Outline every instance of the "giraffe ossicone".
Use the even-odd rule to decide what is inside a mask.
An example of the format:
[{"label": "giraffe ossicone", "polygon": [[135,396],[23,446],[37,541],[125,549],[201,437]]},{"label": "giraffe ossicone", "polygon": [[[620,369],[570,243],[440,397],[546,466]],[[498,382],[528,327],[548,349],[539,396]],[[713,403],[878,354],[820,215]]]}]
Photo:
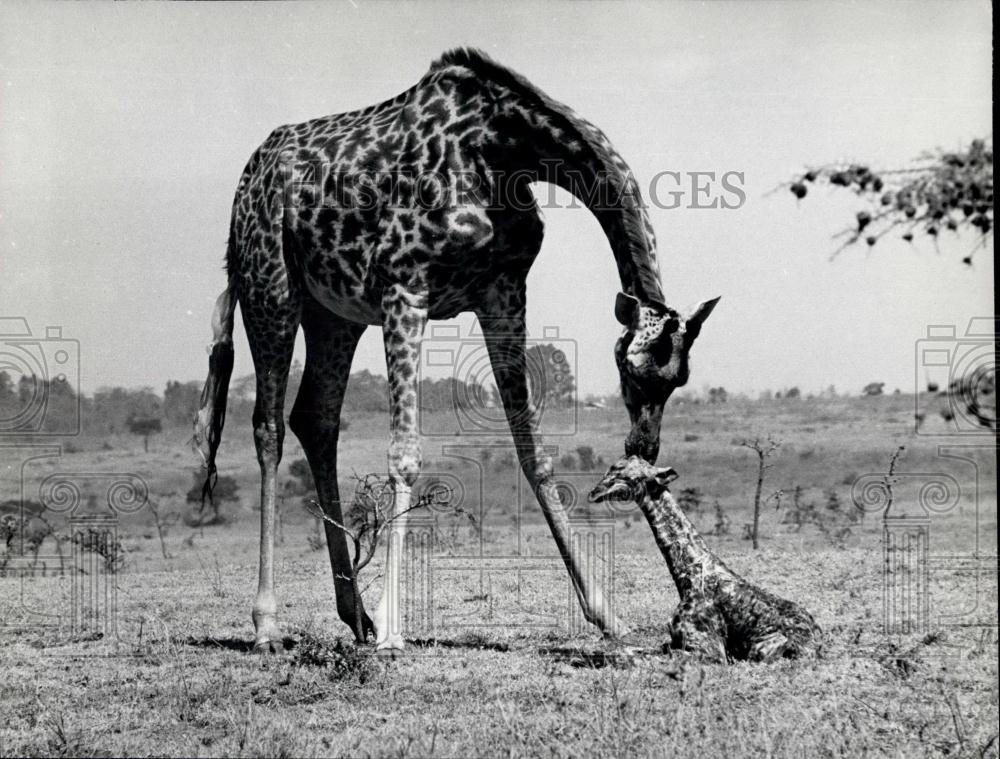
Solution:
[{"label": "giraffe ossicone", "polygon": [[[617,265],[628,321],[615,353],[632,428],[625,448],[655,461],[663,407],[672,392],[687,381],[690,346],[717,300],[708,301],[686,317],[668,307],[663,296],[653,231],[632,172],[603,132],[517,74],[477,51],[461,49],[444,54],[414,86],[392,99],[364,109],[276,128],[249,158],[234,197],[226,259],[228,283],[213,317],[214,348],[194,435],[211,476],[215,471],[231,368],[233,312],[240,305],[257,376],[254,437],[261,474],[260,572],[253,616],[259,650],[272,650],[279,637],[273,576],[276,480],[284,436],[283,401],[296,333],[303,328],[307,350],[303,382],[288,420],[312,468],[322,509],[339,614],[360,642],[375,632],[378,648],[395,649],[402,645],[397,588],[384,593],[373,625],[352,576],[338,488],[336,463],[340,413],[355,347],[369,324],[382,327],[390,392],[391,438],[386,458],[398,508],[407,503],[420,466],[417,391],[420,344],[427,321],[472,311],[479,319],[521,467],[535,492],[587,619],[611,636],[626,629],[607,608],[571,544],[568,521],[551,480],[551,463],[539,437],[526,376],[525,341],[526,277],[542,243],[543,222],[529,184],[540,181],[554,182],[578,196],[601,224]],[[394,584],[400,576],[401,549],[398,540],[388,540],[386,575]],[[405,532],[405,515],[392,525],[393,534]]]}]

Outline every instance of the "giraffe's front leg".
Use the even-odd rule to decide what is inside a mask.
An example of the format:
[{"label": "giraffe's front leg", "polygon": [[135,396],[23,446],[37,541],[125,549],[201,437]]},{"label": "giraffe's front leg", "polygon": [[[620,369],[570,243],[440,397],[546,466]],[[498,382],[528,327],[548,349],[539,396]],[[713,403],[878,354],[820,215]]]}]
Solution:
[{"label": "giraffe's front leg", "polygon": [[407,514],[411,507],[411,488],[421,470],[421,451],[417,420],[417,391],[420,345],[427,318],[426,294],[413,292],[399,285],[388,288],[383,298],[383,327],[391,405],[390,411],[392,435],[388,453],[388,470],[394,497],[386,533],[387,548],[383,592],[375,612],[376,650],[384,652],[401,651],[404,645],[400,606],[402,573],[401,569]]},{"label": "giraffe's front leg", "polygon": [[538,415],[531,401],[527,377],[525,347],[526,332],[523,307],[510,310],[503,318],[479,315],[500,395],[505,408],[521,467],[535,494],[570,576],[585,618],[600,629],[606,637],[618,638],[628,634],[628,628],[617,618],[594,572],[588,570],[571,541],[569,521],[552,477],[551,457],[546,453],[537,434]]}]

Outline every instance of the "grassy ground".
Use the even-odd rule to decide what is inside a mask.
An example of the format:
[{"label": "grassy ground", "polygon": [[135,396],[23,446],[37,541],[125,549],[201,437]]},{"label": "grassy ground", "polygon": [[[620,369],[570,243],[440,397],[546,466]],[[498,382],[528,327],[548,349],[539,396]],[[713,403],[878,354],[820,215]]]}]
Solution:
[{"label": "grassy ground", "polygon": [[[426,440],[427,473],[454,485],[479,525],[439,515],[431,562],[434,569],[429,616],[412,615],[413,641],[405,658],[388,662],[352,645],[335,613],[325,548],[316,547],[314,522],[292,498],[286,502],[276,578],[289,651],[281,658],[254,657],[249,616],[256,578],[256,465],[244,420],[232,419],[219,467],[241,483],[241,501],[226,506],[227,524],[195,530],[176,522],[167,530],[165,559],[149,510],[121,517],[117,526],[127,564],[107,581],[114,587],[116,629],[104,635],[69,630],[73,576],[0,577],[0,755],[256,755],[497,756],[543,755],[997,756],[996,456],[993,449],[939,448],[942,443],[965,445],[980,439],[913,435],[911,398],[888,398],[671,407],[660,460],[681,472],[675,488],[698,487],[703,497],[692,518],[707,535],[716,525],[715,501],[730,521],[729,533],[707,537],[714,550],[738,573],[809,608],[826,633],[821,658],[773,665],[707,665],[661,651],[664,629],[678,597],[646,527],[634,513],[601,513],[573,507],[581,528],[613,533],[613,579],[619,615],[634,628],[624,648],[602,641],[593,629],[575,627],[569,587],[539,513],[510,464],[505,436],[450,435]],[[79,452],[25,466],[27,488],[53,473],[133,472],[145,478],[163,516],[183,511],[192,465],[179,431],[154,439],[148,455],[136,439],[82,442]],[[764,489],[800,490],[841,532],[788,525],[789,496],[764,511],[758,552],[743,537],[755,475],[752,456],[738,441],[770,433],[783,440]],[[552,427],[576,433],[547,439],[563,453],[585,444],[609,461],[621,451],[621,412],[584,411],[550,418]],[[351,470],[368,471],[384,460],[386,421],[356,414],[342,440],[343,491],[348,492]],[[860,522],[849,519],[853,484],[885,469],[898,445],[905,445],[891,521],[873,507]],[[885,574],[885,530],[913,530],[922,525],[929,532],[927,589],[919,589],[916,573]],[[564,494],[573,502],[599,475],[563,469]],[[374,581],[365,594],[371,608],[379,590],[379,565],[365,571]],[[889,601],[926,598],[927,608],[886,606]],[[944,482],[942,498],[918,496],[932,482]],[[919,628],[907,633],[885,628],[890,624],[910,620]],[[302,454],[290,437],[283,467]],[[95,564],[88,588],[98,588],[104,576]],[[827,509],[830,490],[839,497],[841,511]],[[502,557],[523,556],[520,571]]]}]

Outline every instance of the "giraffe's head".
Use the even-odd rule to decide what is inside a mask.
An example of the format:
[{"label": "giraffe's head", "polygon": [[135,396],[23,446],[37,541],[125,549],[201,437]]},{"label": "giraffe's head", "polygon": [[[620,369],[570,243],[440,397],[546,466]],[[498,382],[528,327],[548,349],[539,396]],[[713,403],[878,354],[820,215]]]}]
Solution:
[{"label": "giraffe's head", "polygon": [[613,464],[603,478],[594,486],[589,495],[590,502],[613,501],[638,501],[644,492],[654,499],[659,497],[678,476],[677,472],[672,467],[657,467],[638,455],[626,455]]},{"label": "giraffe's head", "polygon": [[704,301],[695,306],[686,317],[666,305],[657,303],[642,303],[633,296],[620,293],[615,304],[616,319],[627,329],[615,346],[615,356],[620,376],[623,398],[631,419],[632,426],[625,444],[626,456],[638,455],[654,464],[658,453],[661,420],[664,405],[675,389],[687,384],[689,373],[689,353],[702,325],[718,303],[719,298]]}]

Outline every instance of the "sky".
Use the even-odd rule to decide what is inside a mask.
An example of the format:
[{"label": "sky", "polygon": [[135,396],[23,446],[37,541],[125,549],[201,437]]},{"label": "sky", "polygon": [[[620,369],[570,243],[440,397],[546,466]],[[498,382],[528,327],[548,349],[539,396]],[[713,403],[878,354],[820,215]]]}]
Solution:
[{"label": "sky", "polygon": [[[930,148],[958,149],[974,137],[991,136],[992,10],[988,2],[462,3],[402,4],[345,0],[331,3],[117,4],[0,3],[0,317],[22,317],[43,340],[48,326],[62,327],[62,339],[79,342],[79,382],[86,393],[107,385],[162,389],[168,380],[204,379],[213,300],[225,285],[222,263],[233,192],[248,156],[275,126],[385,101],[414,84],[443,50],[460,45],[478,46],[602,128],[631,166],[645,194],[659,175],[659,190],[686,189],[679,208],[651,207],[667,301],[681,310],[705,298],[723,296],[692,352],[692,389],[714,386],[751,394],[795,386],[812,393],[831,386],[853,394],[873,380],[908,391],[924,379],[914,351],[930,326],[953,325],[961,336],[971,318],[993,314],[992,247],[969,268],[959,263],[974,241],[962,238],[940,247],[885,239],[874,250],[848,249],[831,262],[832,236],[852,219],[856,201],[824,188],[799,203],[787,191],[768,193],[806,165],[849,159],[884,169],[903,165]],[[596,221],[566,194],[538,188],[547,205],[545,244],[528,280],[529,330],[538,339],[556,334],[574,361],[580,394],[613,392],[618,382],[611,352],[620,330],[612,314],[619,283],[610,249]],[[691,172],[741,172],[746,200],[739,208],[691,208]],[[363,338],[354,367],[385,373],[381,333],[372,327]],[[236,331],[236,375],[253,371],[241,323]],[[665,172],[679,172],[685,186],[674,188]],[[471,335],[471,318],[462,318],[460,335]]]}]

